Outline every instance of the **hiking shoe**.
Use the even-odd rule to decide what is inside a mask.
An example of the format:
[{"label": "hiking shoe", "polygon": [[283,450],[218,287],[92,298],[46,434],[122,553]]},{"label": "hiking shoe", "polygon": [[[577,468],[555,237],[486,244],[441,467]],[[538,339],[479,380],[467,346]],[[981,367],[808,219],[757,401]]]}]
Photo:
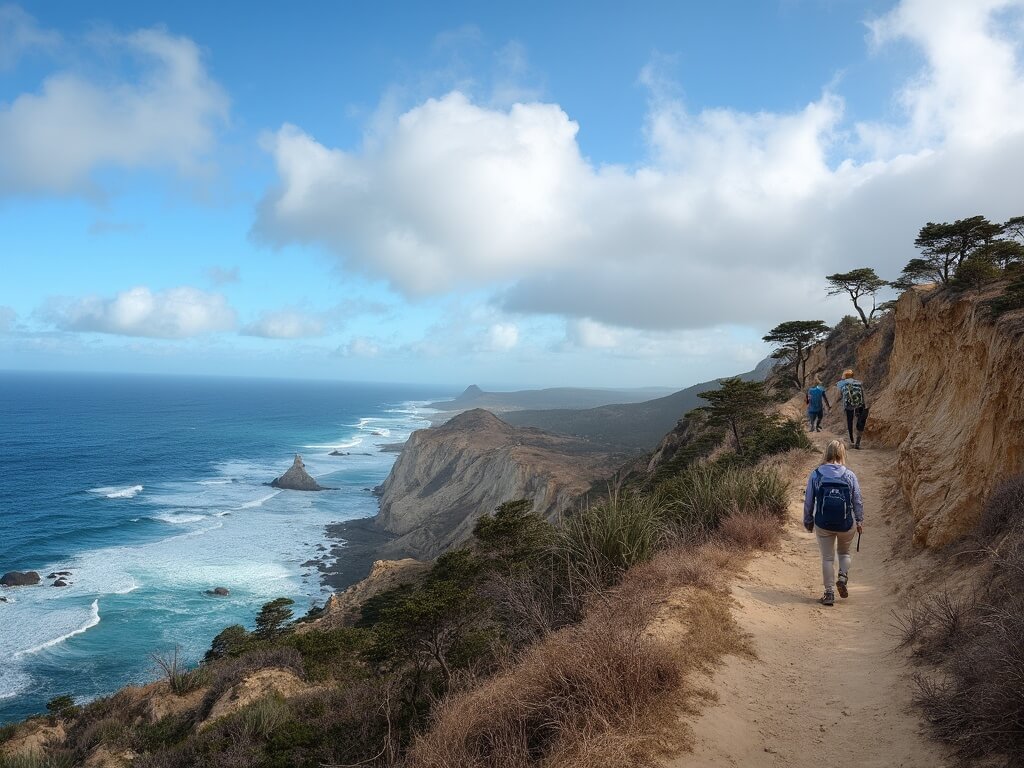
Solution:
[{"label": "hiking shoe", "polygon": [[861,440],[860,436],[858,436],[855,443],[854,448],[859,450],[860,448],[861,450]]},{"label": "hiking shoe", "polygon": [[844,599],[848,597],[848,576],[844,573],[840,573],[836,582],[836,587],[839,593],[840,597]]},{"label": "hiking shoe", "polygon": [[833,606],[835,602],[834,592],[830,590],[824,592],[824,596],[818,601],[824,606]]}]

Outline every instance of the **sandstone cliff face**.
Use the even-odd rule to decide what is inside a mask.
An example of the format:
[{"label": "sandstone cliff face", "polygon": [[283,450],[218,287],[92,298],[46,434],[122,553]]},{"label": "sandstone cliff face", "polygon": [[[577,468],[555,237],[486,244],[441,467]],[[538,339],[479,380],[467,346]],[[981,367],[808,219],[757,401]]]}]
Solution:
[{"label": "sandstone cliff face", "polygon": [[[888,380],[872,404],[869,436],[897,449],[896,481],[914,517],[915,543],[941,547],[970,531],[977,521],[985,498],[1003,478],[1024,471],[1024,337],[1013,331],[1013,321],[994,324],[974,297],[959,297],[910,291],[899,300],[895,312],[895,334],[888,360]],[[869,338],[858,349],[859,366],[868,368],[878,353],[876,340]]]},{"label": "sandstone cliff face", "polygon": [[387,554],[430,558],[469,538],[477,518],[507,501],[525,498],[533,500],[535,512],[549,517],[564,509],[595,482],[614,473],[620,459],[601,448],[575,438],[544,433],[536,429],[512,427],[485,410],[477,409],[460,414],[439,427],[417,431],[410,437],[383,486],[378,524],[400,537],[386,547]]}]

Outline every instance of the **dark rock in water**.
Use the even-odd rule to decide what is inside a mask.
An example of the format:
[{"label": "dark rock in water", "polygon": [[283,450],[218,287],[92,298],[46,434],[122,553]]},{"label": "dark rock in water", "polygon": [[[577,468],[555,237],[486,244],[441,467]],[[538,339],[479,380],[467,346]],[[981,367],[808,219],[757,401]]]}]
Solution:
[{"label": "dark rock in water", "polygon": [[0,602],[6,603],[8,600],[6,597],[2,596],[0,596]]},{"label": "dark rock in water", "polygon": [[311,559],[301,564],[301,567],[317,567],[319,564],[319,560]]},{"label": "dark rock in water", "polygon": [[21,572],[13,571],[4,574],[0,579],[0,585],[8,587],[37,585],[40,581],[40,575],[36,571]]},{"label": "dark rock in water", "polygon": [[60,577],[73,575],[71,571],[58,571],[49,574],[46,578],[51,579],[55,579]]},{"label": "dark rock in water", "polygon": [[326,489],[317,483],[315,479],[306,472],[301,455],[296,454],[293,464],[285,473],[271,482],[271,486],[277,488],[304,491],[318,491]]},{"label": "dark rock in water", "polygon": [[333,450],[327,455],[334,456],[346,456],[350,454],[346,452],[342,452],[338,450]]},{"label": "dark rock in water", "polygon": [[209,595],[222,596],[227,596],[230,594],[230,590],[224,587],[217,587],[213,589],[205,592]]},{"label": "dark rock in water", "polygon": [[63,578],[59,578],[51,585],[54,587],[65,587],[69,586],[69,582],[68,582]]}]

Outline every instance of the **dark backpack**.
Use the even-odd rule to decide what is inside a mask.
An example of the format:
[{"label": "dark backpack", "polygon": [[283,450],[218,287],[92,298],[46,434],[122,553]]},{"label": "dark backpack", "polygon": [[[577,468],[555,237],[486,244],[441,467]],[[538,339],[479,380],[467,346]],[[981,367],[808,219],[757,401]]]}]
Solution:
[{"label": "dark backpack", "polygon": [[844,405],[847,410],[855,410],[864,407],[865,403],[864,391],[861,382],[853,380],[848,382],[845,386],[843,391],[844,397]]},{"label": "dark backpack", "polygon": [[854,522],[853,507],[853,490],[849,482],[843,477],[826,479],[819,468],[814,471],[817,484],[815,499],[814,524],[824,530],[839,532],[849,531],[853,526]]}]

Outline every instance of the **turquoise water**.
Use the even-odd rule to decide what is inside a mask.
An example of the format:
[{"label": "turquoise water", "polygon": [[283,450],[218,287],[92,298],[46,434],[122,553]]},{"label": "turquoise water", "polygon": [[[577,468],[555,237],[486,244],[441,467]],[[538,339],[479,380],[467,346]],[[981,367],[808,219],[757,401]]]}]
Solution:
[{"label": "turquoise water", "polygon": [[[172,377],[0,373],[0,570],[72,571],[71,586],[0,588],[0,684],[0,723],[41,711],[49,698],[68,693],[83,701],[156,677],[150,655],[178,648],[188,660],[199,660],[214,634],[230,623],[250,624],[261,603],[280,595],[294,598],[297,616],[326,597],[315,568],[301,565],[324,552],[326,523],[374,515],[377,503],[369,489],[383,481],[396,455],[379,450],[383,444],[403,441],[412,430],[426,426],[424,403],[453,394],[414,386]],[[302,453],[308,470],[322,483],[339,489],[315,494],[275,490],[264,484],[288,468],[295,452]],[[213,598],[204,593],[216,585],[230,588],[229,598]],[[350,455],[329,457],[334,448]]]}]

